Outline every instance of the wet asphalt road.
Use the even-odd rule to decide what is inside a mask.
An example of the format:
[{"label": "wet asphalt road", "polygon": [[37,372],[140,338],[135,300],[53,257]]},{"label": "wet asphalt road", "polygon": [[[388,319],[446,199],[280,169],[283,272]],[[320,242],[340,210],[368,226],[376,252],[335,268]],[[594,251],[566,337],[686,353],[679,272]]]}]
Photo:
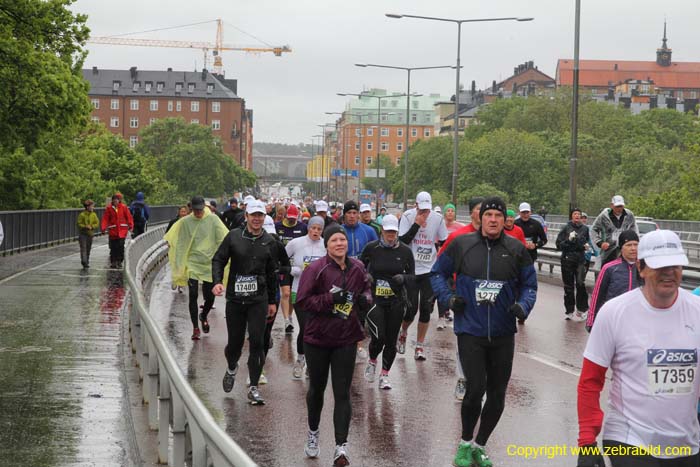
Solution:
[{"label": "wet asphalt road", "polygon": [[[191,326],[187,310],[187,293],[179,294],[171,290],[167,267],[156,278],[150,309],[162,326],[184,373],[220,425],[262,466],[331,466],[333,452],[332,393],[329,384],[321,425],[321,457],[316,460],[305,459],[303,449],[307,430],[305,397],[306,382],[293,380],[291,376],[293,362],[296,356],[294,338],[283,333],[281,315],[277,319],[273,333],[274,347],[270,350],[264,371],[270,383],[259,388],[267,402],[265,406],[250,406],[246,400],[247,346],[241,359],[241,369],[232,393],[226,395],[220,387],[225,365],[223,353],[226,337],[223,298],[216,298],[216,308],[210,315],[211,333],[198,341],[190,340]],[[351,392],[353,408],[348,447],[352,466],[450,466],[461,434],[460,404],[453,396],[455,381],[456,340],[451,328],[436,331],[437,313],[434,313],[429,334],[428,361],[415,362],[411,345],[404,356],[398,356],[390,374],[393,390],[383,391],[363,379],[364,363],[358,360]],[[563,320],[563,292],[561,287],[540,281],[537,304],[531,316],[516,337],[516,354],[504,414],[488,443],[487,450],[495,466],[575,466],[576,458],[567,455],[548,458],[527,459],[513,454],[514,446],[575,446],[577,437],[576,386],[587,335],[582,323]],[[415,325],[409,330],[409,340],[415,339]]]}]

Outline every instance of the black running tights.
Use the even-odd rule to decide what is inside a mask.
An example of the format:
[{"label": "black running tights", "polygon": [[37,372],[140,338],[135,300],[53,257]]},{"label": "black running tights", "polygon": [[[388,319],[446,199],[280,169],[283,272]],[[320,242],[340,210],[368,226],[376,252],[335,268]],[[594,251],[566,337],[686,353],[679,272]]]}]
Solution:
[{"label": "black running tights", "polygon": [[241,355],[247,326],[249,336],[249,349],[248,366],[251,386],[257,386],[265,361],[264,336],[268,306],[266,302],[250,304],[243,304],[227,301],[226,308],[226,322],[228,334],[228,342],[224,351],[229,369],[233,370],[236,366]]},{"label": "black running tights", "polygon": [[369,355],[371,359],[375,360],[381,351],[382,354],[382,369],[388,372],[391,368],[396,356],[396,343],[403,319],[404,311],[404,305],[400,300],[395,300],[391,302],[376,302],[367,314],[366,321],[371,338],[369,346]]},{"label": "black running tights", "polygon": [[[199,281],[195,279],[188,279],[189,299],[189,310],[191,321],[193,325],[193,328],[198,328],[198,291]],[[202,291],[204,298],[204,306],[202,310],[203,319],[206,320],[209,313],[214,303],[215,297],[212,291],[214,283],[210,282],[206,282],[202,281]]]}]

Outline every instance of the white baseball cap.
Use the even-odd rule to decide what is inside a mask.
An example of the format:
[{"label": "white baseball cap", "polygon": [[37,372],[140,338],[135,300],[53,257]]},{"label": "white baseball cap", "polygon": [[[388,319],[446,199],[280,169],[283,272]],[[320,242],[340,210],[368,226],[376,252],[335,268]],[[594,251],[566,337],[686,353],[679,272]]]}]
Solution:
[{"label": "white baseball cap", "polygon": [[531,212],[531,207],[529,203],[525,202],[524,202],[519,205],[519,212],[525,212],[523,211]]},{"label": "white baseball cap", "polygon": [[247,203],[246,204],[246,213],[250,214],[257,213],[266,213],[265,205],[262,201],[253,200]]},{"label": "white baseball cap", "polygon": [[677,234],[669,230],[656,230],[648,233],[643,236],[639,243],[638,250],[638,259],[643,260],[650,268],[655,269],[671,266],[687,266],[689,263],[681,242]]},{"label": "white baseball cap", "polygon": [[418,209],[432,209],[432,202],[431,195],[427,192],[419,192],[416,197],[416,201]]},{"label": "white baseball cap", "polygon": [[253,201],[255,201],[255,199],[252,195],[248,195],[244,198],[243,203],[243,204],[247,204],[246,205]]},{"label": "white baseball cap", "polygon": [[386,231],[399,231],[399,222],[396,216],[389,214],[382,217],[382,229]]},{"label": "white baseball cap", "polygon": [[440,207],[441,206],[437,206],[434,208],[434,212],[441,213],[442,211]]},{"label": "white baseball cap", "polygon": [[623,197],[619,195],[614,195],[611,201],[611,204],[616,207],[625,205],[625,202]]},{"label": "white baseball cap", "polygon": [[361,203],[359,211],[360,213],[370,211],[371,213],[371,207],[369,204],[363,203]]},{"label": "white baseball cap", "polygon": [[317,213],[318,212],[327,212],[328,210],[328,203],[322,200],[320,200],[315,203]]}]

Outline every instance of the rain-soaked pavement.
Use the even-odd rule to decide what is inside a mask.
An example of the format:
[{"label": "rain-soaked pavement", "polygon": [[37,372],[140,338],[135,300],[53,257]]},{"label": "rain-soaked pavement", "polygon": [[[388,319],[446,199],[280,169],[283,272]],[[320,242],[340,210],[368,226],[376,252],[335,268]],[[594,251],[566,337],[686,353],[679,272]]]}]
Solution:
[{"label": "rain-soaked pavement", "polygon": [[142,457],[155,458],[148,447],[143,452],[136,439],[148,440],[152,436],[144,433],[141,410],[131,410],[141,406],[135,384],[137,378],[130,362],[131,354],[125,346],[121,315],[125,294],[123,272],[106,269],[107,255],[106,239],[98,238],[93,247],[90,270],[81,270],[77,243],[0,258],[0,466],[119,466],[144,465]]},{"label": "rain-soaked pavement", "polygon": [[[307,382],[292,380],[291,374],[295,353],[294,338],[284,334],[280,316],[273,331],[274,347],[270,350],[264,371],[270,383],[260,388],[267,405],[251,407],[246,401],[247,352],[241,358],[241,368],[233,391],[229,394],[222,392],[221,381],[225,366],[223,353],[226,337],[223,298],[216,298],[216,309],[210,314],[211,334],[192,342],[186,295],[171,291],[167,267],[156,279],[150,310],[161,324],[181,367],[195,390],[221,426],[262,466],[329,466],[333,452],[332,395],[329,384],[321,424],[321,457],[316,460],[305,459],[303,449],[307,430],[305,397]],[[576,462],[575,458],[561,452],[577,444],[576,386],[587,334],[582,324],[563,320],[563,289],[552,280],[553,285],[541,281],[536,308],[516,337],[516,355],[504,414],[487,447],[495,466],[571,466]],[[461,432],[460,403],[454,399],[456,344],[452,330],[436,331],[437,316],[434,312],[429,337],[430,345],[427,362],[415,362],[411,347],[404,356],[398,355],[391,373],[392,391],[383,391],[363,379],[364,362],[358,360],[351,392],[353,412],[348,445],[352,466],[450,466]],[[518,455],[516,449],[560,446],[551,458],[527,459]],[[416,339],[414,325],[409,332],[409,339]]]}]

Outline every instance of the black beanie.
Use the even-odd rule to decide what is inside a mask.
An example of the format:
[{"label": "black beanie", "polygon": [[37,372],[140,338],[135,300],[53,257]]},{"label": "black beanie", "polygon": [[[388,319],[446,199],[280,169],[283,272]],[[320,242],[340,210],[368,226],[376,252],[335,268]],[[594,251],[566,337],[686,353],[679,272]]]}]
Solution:
[{"label": "black beanie", "polygon": [[486,197],[482,202],[479,214],[480,219],[482,218],[486,210],[494,209],[499,211],[503,213],[504,219],[507,215],[507,210],[505,202],[498,196]]},{"label": "black beanie", "polygon": [[484,197],[474,197],[470,199],[469,199],[468,203],[469,209],[470,214],[476,206],[480,204],[484,201]]},{"label": "black beanie", "polygon": [[348,212],[350,210],[355,210],[359,211],[359,208],[357,204],[354,200],[347,200],[344,205],[343,212],[344,214]]},{"label": "black beanie", "polygon": [[630,241],[635,241],[639,242],[639,238],[637,234],[634,230],[626,230],[622,232],[621,232],[618,238],[618,243],[621,248],[625,243],[626,243]]},{"label": "black beanie", "polygon": [[337,233],[341,233],[347,238],[347,234],[344,228],[338,224],[333,223],[326,227],[323,232],[324,247],[327,247],[328,241],[333,235]]}]

